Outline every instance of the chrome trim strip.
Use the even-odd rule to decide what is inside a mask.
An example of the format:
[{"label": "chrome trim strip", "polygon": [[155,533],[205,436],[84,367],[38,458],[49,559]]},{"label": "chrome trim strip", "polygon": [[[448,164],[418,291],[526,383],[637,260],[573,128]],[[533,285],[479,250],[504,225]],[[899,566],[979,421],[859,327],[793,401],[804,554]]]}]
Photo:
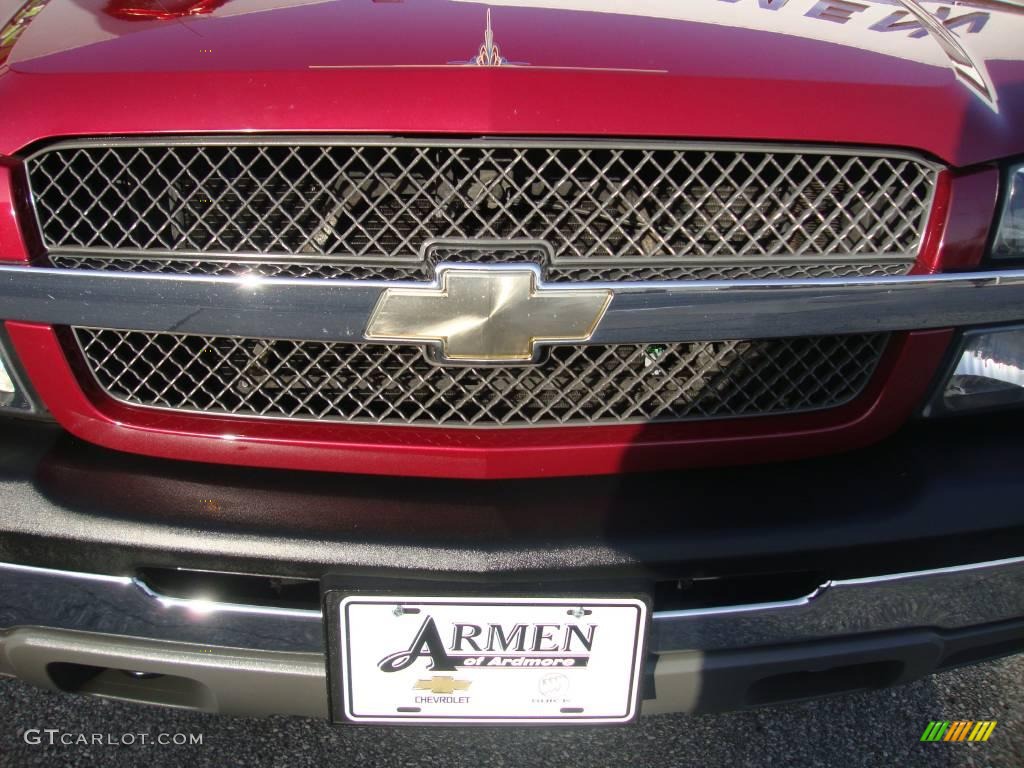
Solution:
[{"label": "chrome trim strip", "polygon": [[[655,613],[651,649],[658,654],[690,650],[708,651],[814,640],[872,632],[924,627],[954,629],[1024,617],[1024,557],[935,569],[827,582],[807,595],[787,601]],[[99,575],[0,563],[0,631],[33,626],[261,650],[322,652],[323,632],[320,610],[285,609],[166,597],[154,593],[134,578]]]},{"label": "chrome trim strip", "polygon": [[[550,265],[558,268],[581,267],[660,267],[791,266],[803,265],[818,266],[846,266],[900,264],[910,268],[915,262],[915,255],[896,252],[872,254],[840,254],[817,256],[792,255],[754,256],[706,256],[654,257],[631,256],[611,259],[604,257],[571,257],[554,255],[550,244],[545,241],[530,241],[522,239],[498,240],[482,239],[465,240],[466,246],[483,250],[529,243],[531,247],[541,247],[553,254],[548,257]],[[212,264],[268,264],[354,266],[372,266],[382,258],[339,254],[301,254],[155,249],[62,246],[48,248],[48,257],[75,257],[111,261],[199,261]],[[436,238],[426,243],[419,254],[414,256],[390,256],[379,262],[381,266],[415,267],[424,265],[424,251],[437,242],[453,242]]]},{"label": "chrome trim strip", "polygon": [[1024,556],[995,561],[912,572],[826,582],[809,594],[789,601],[655,613],[652,646],[661,650],[692,650],[711,651],[750,646],[810,641],[839,636],[922,627],[954,629],[1024,617]]},{"label": "chrome trim strip", "polygon": [[[580,287],[611,290],[615,296],[590,344],[705,341],[918,330],[1024,320],[1024,270],[999,271],[915,276],[765,280],[721,280],[636,283],[585,283]],[[0,318],[8,320],[113,329],[321,341],[364,342],[367,321],[382,292],[395,282],[276,278],[187,276],[5,266],[0,267]],[[517,265],[488,265],[488,269],[516,269]]]},{"label": "chrome trim strip", "polygon": [[35,626],[260,650],[322,652],[323,627],[320,610],[300,610],[176,598],[159,595],[135,578],[110,576],[0,563],[0,630]]}]

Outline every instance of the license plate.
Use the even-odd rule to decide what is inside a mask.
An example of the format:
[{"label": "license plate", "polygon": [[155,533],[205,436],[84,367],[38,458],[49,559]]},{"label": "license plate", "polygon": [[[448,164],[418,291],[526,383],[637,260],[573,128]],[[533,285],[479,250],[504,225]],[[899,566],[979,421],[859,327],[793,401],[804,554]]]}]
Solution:
[{"label": "license plate", "polygon": [[340,682],[335,689],[342,719],[358,723],[613,723],[630,721],[637,713],[648,619],[647,603],[633,598],[456,598],[372,595],[344,597],[337,605],[338,630],[335,635]]}]

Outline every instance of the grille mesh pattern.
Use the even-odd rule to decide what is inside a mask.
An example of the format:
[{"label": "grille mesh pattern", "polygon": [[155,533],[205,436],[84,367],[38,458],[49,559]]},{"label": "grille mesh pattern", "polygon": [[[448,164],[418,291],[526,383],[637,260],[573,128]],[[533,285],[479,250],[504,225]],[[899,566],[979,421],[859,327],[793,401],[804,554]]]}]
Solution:
[{"label": "grille mesh pattern", "polygon": [[[366,280],[405,280],[428,281],[434,276],[430,266],[345,265],[304,262],[222,262],[174,259],[118,259],[65,255],[50,256],[54,266],[75,269],[102,269],[115,271],[226,276],[257,275],[268,277],[345,279]],[[888,263],[840,264],[795,264],[680,266],[655,266],[549,268],[545,270],[545,279],[550,282],[638,281],[724,279],[777,279],[794,278],[891,276],[907,274],[911,265],[908,261]],[[486,259],[476,258],[475,263],[486,263]],[[458,262],[456,258],[446,258],[447,262]]]},{"label": "grille mesh pattern", "polygon": [[108,145],[81,143],[47,150],[28,159],[28,172],[44,242],[49,249],[92,249],[166,258],[143,267],[192,272],[221,268],[203,263],[202,254],[337,257],[349,265],[331,265],[332,276],[359,276],[360,271],[403,268],[395,259],[416,259],[427,241],[437,238],[514,238],[544,240],[554,248],[553,272],[571,268],[610,269],[622,258],[651,262],[645,269],[754,258],[795,257],[811,262],[895,258],[914,261],[937,170],[913,159],[809,150],[705,148],[655,144],[645,148],[521,142],[514,146],[487,141],[338,144],[296,139],[282,142]]},{"label": "grille mesh pattern", "polygon": [[422,349],[412,346],[288,341],[75,328],[74,335],[88,365],[102,389],[116,399],[131,404],[186,411],[309,420],[390,424],[488,427],[702,419],[796,412],[833,407],[851,400],[863,390],[887,342],[884,334],[679,344],[556,346],[541,364],[497,367],[440,367],[428,361]]}]

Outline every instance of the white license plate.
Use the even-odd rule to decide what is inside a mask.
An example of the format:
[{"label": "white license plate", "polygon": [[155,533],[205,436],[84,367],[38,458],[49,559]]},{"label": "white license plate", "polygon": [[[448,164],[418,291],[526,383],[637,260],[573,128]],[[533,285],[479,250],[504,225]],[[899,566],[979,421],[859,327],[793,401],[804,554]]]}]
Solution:
[{"label": "white license plate", "polygon": [[398,596],[347,596],[339,603],[339,655],[343,717],[355,723],[609,723],[629,721],[636,715],[644,658],[648,605],[637,599],[491,598],[430,598]]}]

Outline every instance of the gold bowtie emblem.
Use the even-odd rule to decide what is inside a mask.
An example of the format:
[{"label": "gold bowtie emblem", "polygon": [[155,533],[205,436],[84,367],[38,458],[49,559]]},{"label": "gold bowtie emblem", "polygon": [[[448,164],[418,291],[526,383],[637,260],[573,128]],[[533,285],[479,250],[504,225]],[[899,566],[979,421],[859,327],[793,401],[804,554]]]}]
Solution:
[{"label": "gold bowtie emblem", "polygon": [[525,362],[532,361],[537,343],[582,342],[591,337],[611,302],[611,290],[538,285],[538,272],[531,268],[445,266],[439,269],[440,286],[388,288],[381,296],[368,323],[366,337],[372,340],[437,344],[439,358],[444,361],[473,362]]},{"label": "gold bowtie emblem", "polygon": [[451,694],[457,691],[465,691],[470,687],[471,683],[470,681],[457,680],[449,676],[433,676],[432,678],[423,680],[418,680],[413,688],[416,690],[428,690],[432,693],[437,694]]}]

